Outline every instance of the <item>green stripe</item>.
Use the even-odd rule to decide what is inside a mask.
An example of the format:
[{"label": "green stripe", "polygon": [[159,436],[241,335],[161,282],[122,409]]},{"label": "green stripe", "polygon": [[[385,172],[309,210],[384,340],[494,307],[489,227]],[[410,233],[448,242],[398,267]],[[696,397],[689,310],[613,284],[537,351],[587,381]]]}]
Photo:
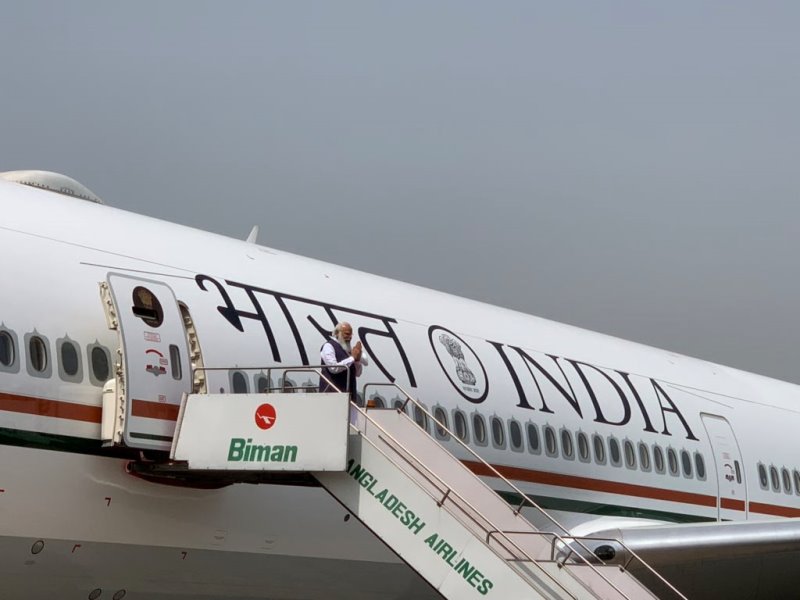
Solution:
[{"label": "green stripe", "polygon": [[172,436],[164,436],[134,432],[129,432],[128,434],[131,438],[152,440],[161,441],[172,442],[173,438]]},{"label": "green stripe", "polygon": [[[535,495],[530,495],[531,499],[540,507],[547,510],[558,510],[568,512],[590,514],[596,515],[657,520],[666,522],[681,523],[692,523],[716,521],[716,518],[707,517],[627,506],[592,502]],[[501,491],[495,491],[513,507],[529,507],[533,505],[518,493]]]},{"label": "green stripe", "polygon": [[[25,431],[5,428],[0,428],[0,445],[6,445],[117,458],[139,459],[139,449],[119,447],[104,447],[101,441],[68,436]],[[678,523],[688,523],[712,521],[717,519],[663,511],[651,510],[634,507],[590,502],[535,495],[530,496],[543,509],[608,516],[650,519]],[[519,493],[498,491],[496,492],[512,506],[532,506]],[[165,453],[153,452],[153,457],[161,456],[167,458]],[[171,438],[161,438],[167,440]]]}]

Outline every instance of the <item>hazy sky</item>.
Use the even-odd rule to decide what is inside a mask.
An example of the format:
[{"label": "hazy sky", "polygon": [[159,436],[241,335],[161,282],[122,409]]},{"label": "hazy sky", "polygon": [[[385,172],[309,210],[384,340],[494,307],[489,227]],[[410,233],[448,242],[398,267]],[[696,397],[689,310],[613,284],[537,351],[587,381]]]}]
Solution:
[{"label": "hazy sky", "polygon": [[800,223],[800,5],[796,2],[177,2],[26,2],[4,3],[0,31],[2,68],[0,170],[43,168],[74,176],[113,206],[241,238],[258,223],[261,243],[800,383],[798,254]]}]

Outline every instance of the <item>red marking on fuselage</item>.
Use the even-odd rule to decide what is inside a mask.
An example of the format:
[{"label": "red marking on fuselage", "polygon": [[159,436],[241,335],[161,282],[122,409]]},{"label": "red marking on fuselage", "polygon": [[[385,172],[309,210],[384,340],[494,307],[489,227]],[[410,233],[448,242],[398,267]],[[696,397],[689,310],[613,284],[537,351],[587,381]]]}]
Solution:
[{"label": "red marking on fuselage", "polygon": [[171,404],[136,399],[132,399],[131,412],[132,416],[172,421],[177,421],[180,406]]}]

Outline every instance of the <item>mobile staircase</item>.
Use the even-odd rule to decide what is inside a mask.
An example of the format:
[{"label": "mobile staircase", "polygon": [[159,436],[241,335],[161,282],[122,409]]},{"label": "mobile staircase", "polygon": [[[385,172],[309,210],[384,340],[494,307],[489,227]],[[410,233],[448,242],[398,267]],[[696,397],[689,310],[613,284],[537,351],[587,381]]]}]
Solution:
[{"label": "mobile staircase", "polygon": [[[228,481],[274,481],[281,474],[308,473],[445,598],[461,600],[466,598],[527,599],[572,599],[635,600],[657,598],[626,569],[634,560],[667,590],[670,598],[687,599],[630,550],[626,565],[606,564],[589,550],[582,539],[573,537],[527,496],[482,459],[398,385],[392,384],[367,384],[394,386],[407,399],[396,408],[361,408],[349,402],[347,393],[310,393],[302,389],[254,394],[185,394],[173,439],[172,459],[185,466],[187,473],[224,474]],[[524,500],[518,507],[511,506],[405,413],[411,407],[417,419],[426,419],[480,465],[479,471],[501,480]],[[537,510],[552,524],[553,531],[538,530],[520,513],[523,506]],[[318,368],[302,368],[320,375]]]}]

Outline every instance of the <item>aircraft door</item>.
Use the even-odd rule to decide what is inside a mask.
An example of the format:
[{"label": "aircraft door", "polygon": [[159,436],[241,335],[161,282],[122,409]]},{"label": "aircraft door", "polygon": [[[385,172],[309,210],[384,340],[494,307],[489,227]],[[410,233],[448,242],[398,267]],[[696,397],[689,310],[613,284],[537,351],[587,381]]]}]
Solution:
[{"label": "aircraft door", "polygon": [[747,512],[747,498],[745,476],[741,454],[732,429],[728,421],[720,416],[708,414],[701,414],[703,422],[711,443],[718,484],[718,515],[721,520],[742,520],[746,518]]},{"label": "aircraft door", "polygon": [[121,358],[117,376],[118,421],[122,422],[114,437],[114,441],[134,448],[169,451],[183,394],[192,392],[192,377],[185,328],[179,305],[170,287],[160,282],[111,273],[108,277],[108,287],[104,290],[110,325],[119,331]]}]

